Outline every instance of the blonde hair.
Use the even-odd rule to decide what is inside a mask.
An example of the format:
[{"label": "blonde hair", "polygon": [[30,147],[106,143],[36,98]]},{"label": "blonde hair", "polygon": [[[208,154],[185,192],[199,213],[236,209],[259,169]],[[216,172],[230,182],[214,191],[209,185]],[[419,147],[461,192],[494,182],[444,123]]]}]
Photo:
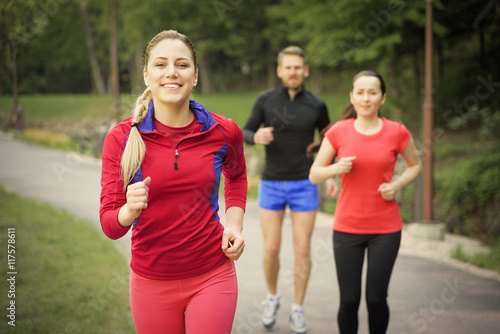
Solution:
[{"label": "blonde hair", "polygon": [[[124,184],[124,191],[128,185],[132,181],[135,174],[140,168],[146,153],[146,147],[137,126],[131,126],[130,132],[121,159],[121,172]],[[144,69],[146,69],[148,63],[151,50],[160,42],[165,39],[176,39],[182,41],[190,49],[195,67],[197,69],[197,60],[196,53],[192,44],[188,37],[174,30],[168,30],[159,33],[151,39],[146,49],[144,57]],[[144,120],[147,114],[149,104],[153,96],[150,88],[147,86],[143,93],[137,98],[133,111],[132,124],[136,123],[139,124]]]},{"label": "blonde hair", "polygon": [[302,57],[304,60],[304,65],[307,65],[307,58],[305,54],[305,52],[302,48],[298,46],[293,45],[285,48],[278,53],[277,60],[278,66],[281,66],[281,62],[284,55],[294,55]]}]

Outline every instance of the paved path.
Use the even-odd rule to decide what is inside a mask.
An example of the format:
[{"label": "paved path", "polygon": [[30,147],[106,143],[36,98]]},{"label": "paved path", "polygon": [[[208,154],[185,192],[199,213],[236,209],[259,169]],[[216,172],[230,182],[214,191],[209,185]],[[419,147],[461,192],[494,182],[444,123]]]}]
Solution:
[{"label": "paved path", "polygon": [[[429,242],[413,239],[404,232],[400,255],[396,263],[389,293],[391,320],[388,333],[402,334],[425,333],[475,333],[498,333],[500,325],[500,282],[499,275],[490,271],[482,271],[450,260],[440,252],[448,242]],[[98,214],[100,185],[100,163],[94,159],[44,148],[13,140],[0,134],[0,181],[6,188],[22,195],[37,198],[89,220],[99,228]],[[331,226],[332,216],[319,213],[313,239],[312,250],[313,268],[305,304],[308,333],[338,333],[335,316],[338,305],[338,291],[332,253]],[[233,334],[269,333],[261,328],[259,317],[260,303],[265,294],[263,273],[261,267],[262,245],[256,202],[250,201],[247,208],[244,235],[247,245],[243,257],[236,263],[239,283],[239,301],[233,329]],[[288,217],[283,227],[284,235],[279,283],[279,288],[282,295],[282,306],[278,313],[277,325],[271,333],[289,333],[287,321],[293,296],[291,233]],[[113,243],[129,257],[130,239],[126,236],[116,242],[103,237]],[[360,308],[360,333],[368,333],[366,321],[366,309],[363,301]],[[454,240],[452,236],[447,236],[445,240]]]}]

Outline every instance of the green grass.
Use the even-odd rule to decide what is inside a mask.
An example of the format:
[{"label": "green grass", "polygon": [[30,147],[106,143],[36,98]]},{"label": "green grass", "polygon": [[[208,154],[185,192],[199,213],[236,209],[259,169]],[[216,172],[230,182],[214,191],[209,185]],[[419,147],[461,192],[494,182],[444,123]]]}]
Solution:
[{"label": "green grass", "polygon": [[30,128],[26,128],[20,136],[20,139],[44,146],[52,148],[67,150],[72,147],[72,140],[68,135],[61,133],[56,132],[46,129]]},{"label": "green grass", "polygon": [[[34,124],[38,122],[54,120],[78,120],[87,118],[104,119],[114,119],[113,106],[113,97],[108,95],[104,96],[86,95],[21,95],[19,101],[24,110],[25,119],[28,125]],[[250,92],[246,93],[222,93],[205,96],[195,93],[192,97],[213,112],[234,119],[239,126],[243,127],[251,111],[256,98],[259,92]],[[337,119],[348,102],[348,98],[336,95],[324,95],[322,97],[327,105],[332,120]],[[137,97],[136,95],[122,94],[120,98],[121,110],[121,119],[129,116]],[[13,104],[12,96],[2,96],[0,100],[0,116],[3,121],[10,117]]]},{"label": "green grass", "polygon": [[[56,209],[31,199],[21,197],[0,187],[0,237],[2,248],[0,252],[0,261],[3,272],[0,287],[2,294],[0,306],[4,314],[0,327],[0,333],[134,333],[128,296],[128,264],[124,257],[103,234],[88,222],[77,218],[64,211]],[[7,232],[9,228],[15,228],[15,271],[17,271],[15,286],[15,299],[6,298],[9,287],[7,283],[7,253],[8,237]],[[16,310],[16,328],[7,325],[6,309],[10,300],[15,300]]]},{"label": "green grass", "polygon": [[257,94],[258,93],[245,93],[233,94],[229,93],[221,94],[216,94],[207,96],[195,94],[192,97],[197,101],[204,105],[210,111],[232,119],[242,128],[245,124],[250,113]]},{"label": "green grass", "polygon": [[[113,100],[112,96],[75,95],[20,95],[19,104],[23,107],[25,118],[28,120],[35,121],[60,118],[65,119],[73,119],[77,120],[83,117],[113,117],[113,112],[112,105]],[[6,114],[10,115],[13,102],[11,97],[5,96],[0,99],[0,112],[5,115]]]}]

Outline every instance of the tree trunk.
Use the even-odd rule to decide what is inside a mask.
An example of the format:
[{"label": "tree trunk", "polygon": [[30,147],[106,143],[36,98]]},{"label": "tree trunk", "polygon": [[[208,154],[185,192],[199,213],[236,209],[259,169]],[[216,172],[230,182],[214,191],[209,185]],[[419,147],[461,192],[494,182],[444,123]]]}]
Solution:
[{"label": "tree trunk", "polygon": [[13,92],[13,100],[12,119],[12,123],[15,129],[18,129],[20,125],[19,104],[18,81],[18,73],[17,68],[18,70],[17,59],[17,47],[15,41],[12,41],[11,45],[12,65],[12,78],[13,82],[12,86]]},{"label": "tree trunk", "polygon": [[80,1],[80,8],[83,22],[84,26],[86,43],[89,54],[92,76],[93,84],[97,94],[100,95],[105,95],[106,91],[104,80],[101,73],[96,53],[91,30],[89,18],[88,17],[87,4],[85,0]]},{"label": "tree trunk", "polygon": [[[423,104],[423,96],[422,92],[423,92],[421,80],[422,75],[421,72],[420,64],[418,61],[414,61],[413,64],[413,73],[415,89],[415,100],[419,102],[419,106]],[[420,50],[415,51],[417,55],[417,59],[419,59],[418,56],[420,56]]]},{"label": "tree trunk", "polygon": [[[5,55],[6,55],[5,52],[6,52],[4,48],[6,45],[4,44],[5,42],[3,38],[3,34],[0,34],[0,54]],[[0,62],[0,78],[3,78],[6,64],[6,60],[5,62]],[[3,81],[4,80],[0,79],[0,97],[2,97],[4,93],[4,88]],[[0,11],[0,15],[3,15],[3,12]]]},{"label": "tree trunk", "polygon": [[389,72],[391,92],[388,94],[396,101],[395,106],[391,111],[392,112],[390,117],[394,120],[400,121],[402,118],[402,113],[400,99],[402,95],[401,92],[399,84],[398,86],[398,81],[399,77],[397,73],[397,63],[394,56],[389,62],[388,68]]},{"label": "tree trunk", "polygon": [[[1,98],[4,94],[4,88],[3,81],[0,79],[0,96]],[[4,64],[2,63],[0,63],[0,78],[1,78],[5,77],[4,76]]]},{"label": "tree trunk", "polygon": [[486,66],[485,61],[486,52],[484,32],[483,24],[481,23],[479,26],[479,39],[480,45],[479,50],[480,58],[479,56],[480,66],[481,70],[486,70]]},{"label": "tree trunk", "polygon": [[267,78],[267,87],[270,89],[276,87],[277,83],[276,65],[274,63],[273,59],[274,59],[273,55],[271,55],[269,51],[266,56],[266,60]]},{"label": "tree trunk", "polygon": [[142,34],[137,37],[136,46],[134,52],[134,56],[130,58],[128,66],[131,85],[131,94],[135,95],[140,94],[144,91],[143,68],[144,65],[142,59],[143,54],[144,50],[144,39]]},{"label": "tree trunk", "polygon": [[436,75],[437,83],[434,87],[438,87],[442,85],[444,81],[444,77],[445,63],[446,61],[444,55],[444,51],[443,40],[438,38],[436,38],[436,44],[435,42],[436,47],[437,63]]},{"label": "tree trunk", "polygon": [[115,120],[117,124],[120,122],[120,96],[119,75],[118,52],[118,22],[117,13],[118,9],[117,0],[110,0],[110,17],[111,29],[110,47],[112,83],[113,83],[114,109]]},{"label": "tree trunk", "polygon": [[310,73],[311,89],[312,93],[318,96],[322,95],[323,91],[323,77],[322,72],[320,68],[316,68],[311,70],[310,69]]},{"label": "tree trunk", "polygon": [[202,53],[200,59],[200,67],[199,72],[201,87],[201,94],[204,95],[208,95],[212,93],[213,91],[213,81],[212,74],[210,66],[210,62],[209,57],[205,54],[207,53]]}]

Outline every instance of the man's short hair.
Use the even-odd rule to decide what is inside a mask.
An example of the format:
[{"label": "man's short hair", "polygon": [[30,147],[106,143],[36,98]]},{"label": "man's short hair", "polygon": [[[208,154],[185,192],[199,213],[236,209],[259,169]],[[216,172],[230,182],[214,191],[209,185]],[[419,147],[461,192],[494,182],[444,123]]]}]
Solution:
[{"label": "man's short hair", "polygon": [[307,58],[304,51],[301,47],[293,45],[285,48],[278,53],[277,62],[279,67],[281,64],[281,60],[284,55],[296,55],[302,57],[304,60],[304,65],[307,65]]}]

